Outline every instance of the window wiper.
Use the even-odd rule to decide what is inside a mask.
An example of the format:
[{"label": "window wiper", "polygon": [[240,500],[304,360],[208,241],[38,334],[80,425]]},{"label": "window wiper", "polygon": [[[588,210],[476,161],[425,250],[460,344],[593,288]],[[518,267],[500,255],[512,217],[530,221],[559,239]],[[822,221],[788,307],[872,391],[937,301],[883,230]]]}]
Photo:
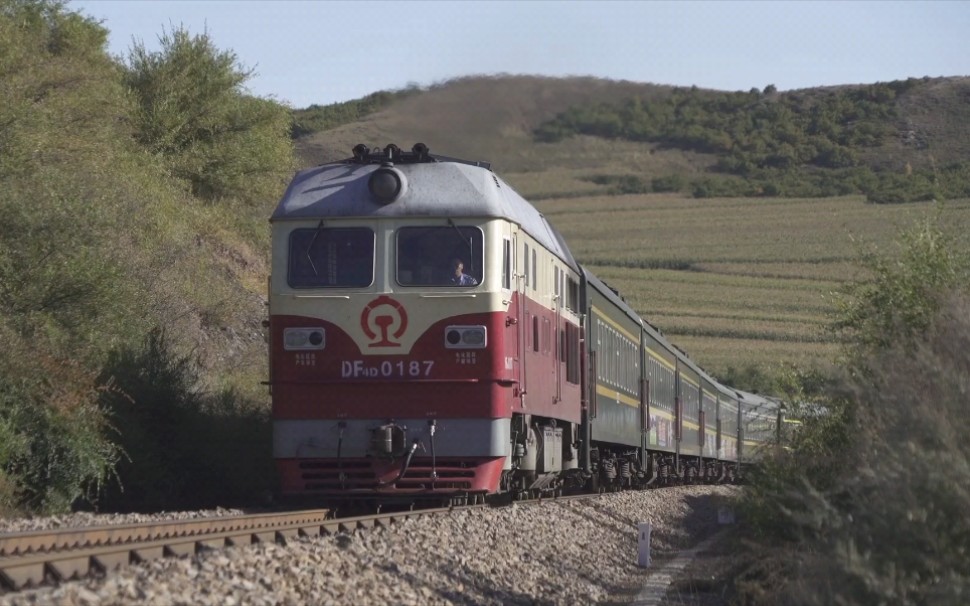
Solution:
[{"label": "window wiper", "polygon": [[322,219],[318,225],[318,226],[306,248],[305,253],[306,258],[315,276],[319,276],[316,268],[310,255],[310,251],[318,236],[322,231],[324,227],[324,222]]},{"label": "window wiper", "polygon": [[[469,252],[469,271],[474,271],[474,266],[473,241],[471,237],[467,241]],[[460,240],[465,245],[465,240],[463,232],[458,227],[453,221],[452,219],[448,218],[447,220],[449,225],[453,227],[457,233]]]}]

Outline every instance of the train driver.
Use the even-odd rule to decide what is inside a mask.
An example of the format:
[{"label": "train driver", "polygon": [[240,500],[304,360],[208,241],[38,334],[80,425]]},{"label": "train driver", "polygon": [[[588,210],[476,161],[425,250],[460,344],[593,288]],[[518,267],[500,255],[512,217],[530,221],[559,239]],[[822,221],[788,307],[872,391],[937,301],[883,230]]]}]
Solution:
[{"label": "train driver", "polygon": [[463,272],[464,265],[461,259],[456,257],[451,260],[451,268],[452,272],[450,276],[449,283],[458,286],[474,286],[478,285],[478,281],[473,277]]}]

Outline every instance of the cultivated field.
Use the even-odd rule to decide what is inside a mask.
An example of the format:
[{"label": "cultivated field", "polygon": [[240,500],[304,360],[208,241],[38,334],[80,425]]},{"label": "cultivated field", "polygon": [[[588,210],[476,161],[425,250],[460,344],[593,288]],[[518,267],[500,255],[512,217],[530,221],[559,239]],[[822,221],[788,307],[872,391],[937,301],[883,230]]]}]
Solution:
[{"label": "cultivated field", "polygon": [[[826,365],[834,359],[838,346],[826,328],[838,294],[850,280],[863,277],[857,261],[861,251],[874,247],[889,252],[898,231],[939,210],[934,203],[885,206],[868,204],[860,197],[813,199],[697,199],[655,194],[552,199],[535,203],[562,233],[580,262],[587,264],[599,277],[618,290],[632,306],[712,374],[722,374],[730,367],[760,366],[763,370],[787,362],[801,366]],[[970,229],[970,201],[948,202],[942,210],[943,224],[958,234]]]}]

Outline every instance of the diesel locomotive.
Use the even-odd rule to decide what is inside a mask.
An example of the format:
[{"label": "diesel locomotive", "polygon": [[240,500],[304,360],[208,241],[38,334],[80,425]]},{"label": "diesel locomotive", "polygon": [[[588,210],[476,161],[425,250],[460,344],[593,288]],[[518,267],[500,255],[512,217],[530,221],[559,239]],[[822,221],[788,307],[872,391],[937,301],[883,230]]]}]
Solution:
[{"label": "diesel locomotive", "polygon": [[269,282],[269,382],[272,399],[273,452],[284,496],[370,499],[479,499],[490,495],[547,493],[564,490],[737,479],[743,464],[769,438],[779,402],[721,385],[626,304],[620,296],[575,260],[564,240],[544,216],[483,163],[441,156],[419,143],[410,150],[356,146],[350,158],[297,172],[271,217],[272,267]]}]

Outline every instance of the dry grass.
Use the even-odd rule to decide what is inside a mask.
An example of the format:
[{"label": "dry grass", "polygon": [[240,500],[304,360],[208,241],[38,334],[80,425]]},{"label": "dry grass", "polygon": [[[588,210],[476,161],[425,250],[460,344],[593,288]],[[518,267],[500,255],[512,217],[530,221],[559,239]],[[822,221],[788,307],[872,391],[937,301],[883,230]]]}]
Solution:
[{"label": "dry grass", "polygon": [[[578,136],[555,144],[536,143],[530,135],[539,125],[571,107],[594,103],[616,103],[636,96],[645,101],[667,95],[673,87],[588,77],[553,78],[540,76],[480,75],[444,82],[420,94],[406,98],[361,121],[306,137],[297,143],[302,164],[309,166],[350,156],[350,150],[357,142],[379,147],[393,142],[405,148],[418,141],[428,144],[433,153],[489,161],[500,174],[506,175],[515,187],[533,194],[529,174],[560,168],[590,171],[608,167],[611,174],[636,174],[649,177],[658,174],[692,175],[713,165],[712,156],[658,148],[651,145]],[[915,167],[941,167],[968,156],[970,125],[968,105],[964,102],[970,85],[970,78],[944,78],[899,102],[899,127],[901,135],[912,133],[932,144],[924,149],[906,145],[903,135],[864,153],[877,164],[901,168],[908,161]],[[827,89],[810,89],[800,94],[824,95]]]},{"label": "dry grass", "polygon": [[[418,141],[428,144],[432,152],[449,156],[491,162],[494,170],[527,195],[545,194],[551,191],[566,194],[576,191],[575,174],[564,180],[553,180],[543,186],[546,171],[568,170],[579,174],[614,173],[618,172],[643,175],[679,173],[688,174],[707,169],[714,161],[713,157],[677,151],[658,153],[653,145],[588,137],[576,137],[556,144],[536,143],[531,135],[538,126],[574,105],[615,101],[636,96],[648,100],[668,93],[672,87],[586,77],[554,78],[534,76],[479,76],[450,81],[419,95],[407,98],[359,122],[305,137],[297,142],[298,154],[303,165],[307,166],[348,157],[351,149],[357,142],[379,147],[393,142],[406,149]],[[596,192],[590,183],[580,183],[580,191]],[[538,175],[539,183],[532,181]]]}]

